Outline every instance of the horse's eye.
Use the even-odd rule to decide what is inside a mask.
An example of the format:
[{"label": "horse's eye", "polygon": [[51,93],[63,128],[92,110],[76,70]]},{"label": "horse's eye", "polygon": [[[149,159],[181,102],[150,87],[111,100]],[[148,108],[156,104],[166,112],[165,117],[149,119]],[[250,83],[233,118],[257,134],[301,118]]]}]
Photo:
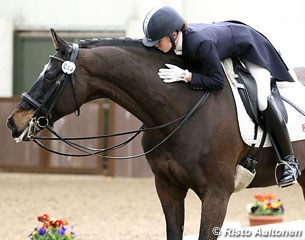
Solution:
[{"label": "horse's eye", "polygon": [[49,73],[45,74],[45,80],[48,82],[52,82],[56,79],[54,75]]}]

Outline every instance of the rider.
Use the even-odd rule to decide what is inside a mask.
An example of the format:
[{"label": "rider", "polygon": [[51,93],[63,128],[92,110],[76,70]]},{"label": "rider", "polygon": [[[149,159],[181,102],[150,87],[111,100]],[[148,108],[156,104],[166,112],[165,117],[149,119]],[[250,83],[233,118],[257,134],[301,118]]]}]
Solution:
[{"label": "rider", "polygon": [[250,27],[242,23],[234,21],[228,22],[219,22],[211,24],[188,24],[178,12],[169,6],[164,6],[155,8],[148,12],[143,22],[143,30],[145,35],[143,39],[143,44],[148,47],[155,47],[165,53],[173,49],[176,55],[182,55],[183,58],[198,65],[202,66],[202,72],[190,72],[170,64],[166,64],[166,68],[160,69],[158,75],[166,83],[170,83],[178,81],[183,81],[189,84],[192,89],[215,90],[221,90],[224,86],[224,81],[221,60],[228,58],[240,58],[245,62],[246,66],[256,80],[258,91],[258,107],[262,114],[265,126],[281,158],[280,162],[281,170],[277,182],[280,187],[288,186],[296,182],[296,180],[300,173],[298,166],[298,162],[293,151],[285,120],[277,107],[271,94],[270,86],[271,82],[271,76],[278,81],[283,81],[294,82],[285,63],[270,42],[262,34]]}]

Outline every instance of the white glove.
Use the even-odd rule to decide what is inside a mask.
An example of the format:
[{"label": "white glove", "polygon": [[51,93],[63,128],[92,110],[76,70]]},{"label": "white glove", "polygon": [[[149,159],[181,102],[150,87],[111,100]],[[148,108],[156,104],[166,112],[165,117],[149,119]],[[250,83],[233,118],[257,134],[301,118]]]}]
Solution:
[{"label": "white glove", "polygon": [[163,79],[163,82],[167,83],[171,83],[181,81],[188,82],[186,79],[190,77],[190,73],[187,69],[185,70],[182,69],[174,65],[170,64],[165,64],[166,67],[169,67],[167,68],[160,68],[158,74],[161,79]]}]

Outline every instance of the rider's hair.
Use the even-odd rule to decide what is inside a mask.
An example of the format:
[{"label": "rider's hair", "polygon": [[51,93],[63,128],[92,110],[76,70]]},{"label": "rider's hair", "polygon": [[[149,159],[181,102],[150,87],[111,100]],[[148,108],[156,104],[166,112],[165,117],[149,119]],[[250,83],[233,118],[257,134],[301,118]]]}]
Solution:
[{"label": "rider's hair", "polygon": [[180,30],[180,31],[184,32],[185,30],[186,32],[187,26],[188,25],[186,20],[184,20],[184,23]]}]

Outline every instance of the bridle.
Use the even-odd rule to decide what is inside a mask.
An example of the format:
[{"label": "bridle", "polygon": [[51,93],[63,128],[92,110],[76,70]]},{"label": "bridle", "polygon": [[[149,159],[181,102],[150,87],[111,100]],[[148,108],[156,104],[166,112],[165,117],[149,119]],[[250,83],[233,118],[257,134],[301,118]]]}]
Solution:
[{"label": "bridle", "polygon": [[73,91],[74,100],[76,105],[76,115],[79,115],[80,112],[76,97],[75,90],[75,77],[74,73],[76,68],[75,62],[78,54],[79,45],[73,42],[70,60],[66,61],[53,55],[49,58],[62,62],[62,74],[59,79],[55,83],[53,88],[49,91],[47,96],[43,100],[41,104],[29,95],[30,94],[24,93],[22,95],[22,99],[24,100],[33,107],[37,109],[34,114],[31,118],[29,125],[28,137],[30,140],[33,136],[33,133],[42,129],[46,127],[52,123],[51,119],[52,119],[51,113],[57,101],[69,79],[71,80]]},{"label": "bridle", "polygon": [[[82,157],[100,155],[105,152],[123,147],[133,140],[136,136],[143,132],[162,129],[176,123],[178,124],[172,131],[159,142],[147,151],[143,153],[130,156],[123,156],[115,157],[102,154],[102,157],[110,159],[127,159],[141,157],[153,151],[166,141],[179,130],[184,123],[194,114],[207,99],[209,95],[209,91],[206,91],[190,111],[174,120],[158,126],[146,128],[143,125],[137,130],[119,133],[87,137],[67,138],[62,136],[54,130],[53,126],[51,113],[57,101],[69,79],[71,80],[72,89],[76,107],[76,115],[79,115],[80,111],[75,92],[75,74],[74,74],[76,67],[75,63],[78,53],[79,45],[73,42],[70,60],[66,61],[53,55],[49,58],[62,62],[62,76],[56,81],[54,86],[41,103],[40,103],[26,93],[22,94],[22,99],[36,109],[29,123],[27,134],[28,139],[35,142],[39,146],[46,150],[59,155],[75,157]],[[113,146],[102,149],[99,149],[81,145],[73,141],[112,137],[125,135],[129,135],[132,134],[127,140]],[[40,140],[59,140],[79,151],[83,153],[80,154],[64,153],[52,149],[44,145]],[[34,134],[45,128],[47,129],[56,137],[42,137],[36,136]]]}]

